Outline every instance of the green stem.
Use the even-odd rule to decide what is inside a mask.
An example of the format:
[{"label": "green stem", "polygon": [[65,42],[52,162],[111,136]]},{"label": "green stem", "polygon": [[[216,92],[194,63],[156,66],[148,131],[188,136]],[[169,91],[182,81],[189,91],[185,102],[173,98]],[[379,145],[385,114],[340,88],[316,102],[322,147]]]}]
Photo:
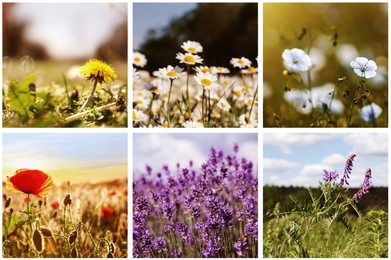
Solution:
[{"label": "green stem", "polygon": [[190,67],[188,64],[187,68],[187,72],[186,89],[186,101],[187,111],[189,115],[189,119],[190,117],[190,113],[191,113],[190,109],[190,105],[189,90],[189,77],[190,71]]},{"label": "green stem", "polygon": [[173,79],[170,79],[170,85],[168,97],[167,106],[167,116],[168,126],[169,128],[171,123],[170,118],[170,99],[173,82]]},{"label": "green stem", "polygon": [[32,233],[33,231],[31,219],[30,210],[30,203],[29,205],[30,200],[29,195],[31,194],[28,194],[27,204],[27,208],[28,220],[30,227]]},{"label": "green stem", "polygon": [[202,102],[202,122],[204,126],[204,104],[205,92],[205,88],[203,87]]},{"label": "green stem", "polygon": [[90,95],[82,106],[80,110],[80,112],[84,110],[84,109],[87,105],[93,96],[94,93],[98,82],[96,79],[94,82],[94,84]]},{"label": "green stem", "polygon": [[208,91],[208,101],[207,99],[208,103],[207,101],[208,105],[208,121],[207,125],[209,129],[210,125],[210,119],[211,113],[210,98],[210,88]]},{"label": "green stem", "polygon": [[258,85],[257,85],[253,98],[251,106],[249,112],[249,119],[250,121],[252,111],[255,101],[258,91]]}]

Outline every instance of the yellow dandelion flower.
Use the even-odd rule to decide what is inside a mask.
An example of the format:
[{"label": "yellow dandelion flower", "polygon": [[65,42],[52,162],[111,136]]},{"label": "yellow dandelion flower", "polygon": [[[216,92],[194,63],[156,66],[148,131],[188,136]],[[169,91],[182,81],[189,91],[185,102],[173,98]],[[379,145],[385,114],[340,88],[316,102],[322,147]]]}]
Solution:
[{"label": "yellow dandelion flower", "polygon": [[105,82],[106,83],[111,80],[116,80],[117,76],[114,71],[114,70],[111,66],[104,62],[96,59],[91,59],[83,65],[80,69],[80,74],[85,77],[89,80],[96,81],[99,83]]}]

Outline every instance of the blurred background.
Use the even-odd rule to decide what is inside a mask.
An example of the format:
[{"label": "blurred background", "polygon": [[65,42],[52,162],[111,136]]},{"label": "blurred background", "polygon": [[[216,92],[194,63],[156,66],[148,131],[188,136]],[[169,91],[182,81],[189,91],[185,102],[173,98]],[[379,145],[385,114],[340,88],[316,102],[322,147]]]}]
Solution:
[{"label": "blurred background", "polygon": [[60,3],[3,3],[3,55],[13,57],[28,55],[37,60],[44,59],[68,60],[71,59],[85,59],[93,57],[105,60],[120,59],[127,60],[127,4],[81,3],[74,3],[70,4]]},{"label": "blurred background", "polygon": [[134,34],[133,39],[134,50],[145,54],[148,61],[145,69],[151,72],[165,66],[178,64],[178,60],[175,59],[176,53],[184,51],[180,47],[185,40],[197,41],[203,46],[204,50],[201,54],[205,61],[205,65],[210,66],[215,65],[220,66],[231,67],[229,62],[232,57],[245,57],[249,59],[256,65],[256,58],[258,54],[258,12],[257,3],[137,3],[133,3],[133,30]]},{"label": "blurred background", "polygon": [[[300,48],[309,53],[314,65],[311,74],[313,87],[331,83],[337,86],[337,98],[341,98],[344,86],[338,85],[338,78],[346,77],[350,80],[353,93],[357,78],[350,66],[350,62],[357,57],[365,57],[376,62],[378,67],[376,77],[367,80],[374,101],[383,108],[382,118],[387,125],[388,83],[388,3],[264,3],[263,8],[263,32],[264,108],[264,126],[275,126],[273,114],[277,114],[289,126],[300,125],[300,120],[304,121],[305,115],[301,117],[290,117],[291,106],[287,104],[283,98],[285,83],[283,73],[283,66],[282,53],[285,49]],[[345,107],[349,105],[348,101],[343,100]]]},{"label": "blurred background", "polygon": [[[38,73],[37,85],[47,84],[53,81],[63,81],[62,73],[70,80],[81,79],[77,68],[92,58],[100,59],[112,65],[120,79],[127,82],[127,4],[123,3],[3,3],[3,79],[19,79],[33,72]],[[73,67],[73,71],[69,69]]]}]

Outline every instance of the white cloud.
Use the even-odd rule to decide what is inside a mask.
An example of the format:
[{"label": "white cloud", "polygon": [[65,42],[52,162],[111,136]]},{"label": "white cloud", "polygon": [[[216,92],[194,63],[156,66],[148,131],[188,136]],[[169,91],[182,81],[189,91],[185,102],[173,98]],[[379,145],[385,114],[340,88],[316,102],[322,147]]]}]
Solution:
[{"label": "white cloud", "polygon": [[347,158],[344,156],[340,154],[334,153],[335,154],[331,154],[323,158],[321,161],[323,164],[332,165],[343,165],[346,161]]},{"label": "white cloud", "polygon": [[270,172],[280,172],[280,173],[288,171],[293,169],[299,166],[300,164],[296,162],[293,162],[282,159],[272,158],[264,158],[263,163],[263,169],[265,173]]},{"label": "white cloud", "polygon": [[321,142],[334,139],[341,136],[338,134],[307,134],[285,133],[272,133],[274,134],[265,133],[263,138],[264,144],[273,145],[279,147],[283,153],[288,154],[291,152],[291,145],[301,145],[305,146],[314,145]]},{"label": "white cloud", "polygon": [[352,151],[350,152],[358,155],[367,156],[374,156],[387,157],[388,153],[388,138],[387,134],[375,133],[357,133],[344,136],[343,140],[352,146]]}]

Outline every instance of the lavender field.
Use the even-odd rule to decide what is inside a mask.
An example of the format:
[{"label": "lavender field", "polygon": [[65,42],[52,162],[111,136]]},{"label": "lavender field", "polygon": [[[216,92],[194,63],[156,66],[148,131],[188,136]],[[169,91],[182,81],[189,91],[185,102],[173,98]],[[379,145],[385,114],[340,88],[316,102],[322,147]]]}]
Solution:
[{"label": "lavender field", "polygon": [[258,214],[257,199],[258,189],[257,166],[251,161],[245,158],[239,158],[238,153],[239,146],[235,145],[233,152],[226,154],[221,150],[211,148],[208,159],[201,165],[194,165],[192,161],[185,165],[178,163],[176,169],[171,169],[162,162],[163,167],[159,169],[153,169],[147,165],[143,174],[135,178],[133,184],[133,257],[138,258],[152,257],[156,258],[177,257],[185,258],[194,257],[219,257],[232,258],[241,257],[254,258],[258,257]]}]

